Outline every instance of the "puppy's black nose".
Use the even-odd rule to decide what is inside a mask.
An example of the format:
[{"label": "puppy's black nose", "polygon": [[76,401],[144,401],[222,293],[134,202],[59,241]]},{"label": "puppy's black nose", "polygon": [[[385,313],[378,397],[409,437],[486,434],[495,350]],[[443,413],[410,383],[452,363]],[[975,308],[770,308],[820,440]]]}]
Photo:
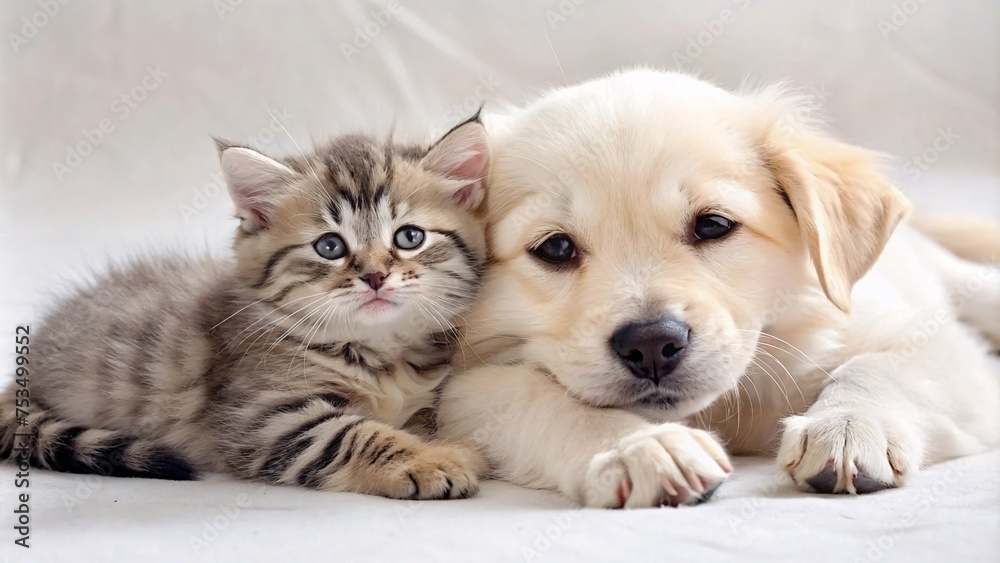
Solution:
[{"label": "puppy's black nose", "polygon": [[688,325],[672,316],[667,315],[651,322],[626,324],[617,329],[611,337],[611,347],[635,376],[652,380],[655,384],[675,370],[681,359],[682,353],[688,344],[690,329]]}]

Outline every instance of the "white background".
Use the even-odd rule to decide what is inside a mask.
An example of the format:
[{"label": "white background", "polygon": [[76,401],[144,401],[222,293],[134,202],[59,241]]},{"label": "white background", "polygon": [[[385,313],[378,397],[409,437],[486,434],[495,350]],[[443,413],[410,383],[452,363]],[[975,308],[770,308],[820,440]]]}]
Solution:
[{"label": "white background", "polygon": [[[108,253],[162,247],[167,239],[221,248],[231,227],[227,197],[214,188],[218,166],[210,135],[257,141],[264,149],[287,153],[315,138],[358,129],[384,135],[394,123],[398,137],[421,140],[459,119],[482,103],[503,99],[519,103],[545,89],[635,64],[689,69],[728,87],[786,81],[820,101],[839,137],[892,155],[891,172],[924,210],[958,209],[985,215],[1000,215],[1000,3],[993,0],[804,2],[798,0],[628,1],[393,2],[389,5],[357,1],[175,0],[168,2],[5,0],[3,6],[2,92],[0,234],[5,293],[18,298],[0,313],[0,326],[32,319],[39,293],[57,276],[97,263]],[[86,135],[103,123],[113,128],[92,149]],[[45,15],[39,2],[59,6],[54,16]],[[182,206],[208,205],[192,217]],[[271,112],[287,129],[275,134]],[[148,69],[166,74],[145,82]],[[89,153],[75,161],[69,152]]]},{"label": "white background", "polygon": [[[267,150],[283,152],[322,136],[359,129],[383,135],[393,123],[398,138],[426,139],[486,102],[503,99],[519,103],[545,89],[635,64],[689,69],[728,87],[785,81],[814,95],[840,138],[893,155],[891,173],[925,212],[959,211],[1000,218],[1000,4],[994,0],[804,1],[800,0],[610,1],[398,2],[398,9],[361,1],[173,0],[168,2],[4,0],[2,6],[0,167],[0,334],[10,334],[17,323],[37,323],[45,301],[112,257],[172,248],[224,251],[231,228],[229,201],[219,187],[212,135],[256,141]],[[118,555],[142,546],[164,557],[173,549],[188,555],[184,525],[200,531],[202,518],[216,515],[219,489],[157,488],[111,482],[86,500],[88,508],[73,512],[60,507],[59,496],[78,487],[74,477],[47,476],[52,508],[37,531],[113,533],[102,546],[125,541]],[[702,514],[717,522],[740,512],[749,498],[772,495],[770,465],[757,468],[761,481],[741,481],[708,512],[659,513],[663,521],[590,514],[573,534],[585,543],[563,544],[551,553],[574,554],[573,545],[665,556],[669,553],[721,553],[740,544],[743,555],[767,559],[772,549],[789,555],[799,549],[794,542],[730,541],[734,534],[683,515]],[[852,560],[919,493],[900,491],[869,499],[807,500],[781,488],[782,502],[766,501],[750,520],[768,537],[769,521],[791,537],[810,536],[801,549],[819,550],[822,557]],[[550,520],[544,509],[563,505],[552,497],[515,494],[497,485],[463,520],[438,504],[421,526],[399,528],[392,543],[405,554],[407,542],[428,542],[411,534],[457,533],[466,548],[490,546],[489,536],[528,543]],[[964,548],[980,554],[997,549],[996,493],[970,487],[938,496],[894,557],[934,556],[946,535],[966,534]],[[384,501],[351,498],[350,507],[362,511],[356,532],[336,540],[363,559],[368,536],[361,523],[377,524]],[[240,544],[241,534],[264,534],[288,513],[255,513],[219,544]],[[534,529],[489,524],[491,516],[517,519],[527,509]],[[292,492],[271,501],[289,508],[318,501]],[[169,549],[157,549],[157,526],[174,529]],[[134,511],[159,502],[175,508],[135,519]],[[985,463],[977,479],[996,482],[996,457]],[[681,549],[694,529],[701,534],[696,552]],[[9,545],[5,509],[0,515],[3,550]],[[122,529],[134,520],[143,532],[131,538]],[[600,542],[602,530],[617,530],[614,541]],[[116,500],[129,498],[129,510],[115,512]],[[10,347],[0,345],[0,359],[9,366]],[[272,113],[287,130],[273,134]],[[142,83],[150,68],[166,75]],[[303,546],[323,545],[318,531]],[[209,500],[182,500],[193,491]],[[812,524],[796,531],[799,516]],[[109,132],[96,140],[102,121]],[[76,162],[68,152],[87,152]]]}]

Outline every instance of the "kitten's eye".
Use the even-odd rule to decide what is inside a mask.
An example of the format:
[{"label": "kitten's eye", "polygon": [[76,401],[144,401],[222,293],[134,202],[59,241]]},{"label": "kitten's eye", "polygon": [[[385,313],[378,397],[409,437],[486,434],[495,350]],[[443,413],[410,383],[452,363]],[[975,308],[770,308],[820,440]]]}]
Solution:
[{"label": "kitten's eye", "polygon": [[410,250],[415,249],[422,245],[425,239],[425,232],[420,228],[412,226],[405,226],[398,229],[394,236],[394,242],[397,247],[404,250]]},{"label": "kitten's eye", "polygon": [[697,240],[703,240],[718,239],[723,237],[729,233],[736,225],[736,223],[728,219],[718,215],[711,214],[699,216],[696,220],[694,227],[694,235]]},{"label": "kitten's eye", "polygon": [[577,255],[575,244],[566,234],[557,234],[549,237],[540,244],[531,250],[532,254],[544,261],[554,264],[565,264],[573,260]]},{"label": "kitten's eye", "polygon": [[332,233],[327,233],[320,237],[313,245],[317,253],[322,257],[329,260],[336,260],[345,257],[348,253],[348,248],[343,238],[336,234]]}]

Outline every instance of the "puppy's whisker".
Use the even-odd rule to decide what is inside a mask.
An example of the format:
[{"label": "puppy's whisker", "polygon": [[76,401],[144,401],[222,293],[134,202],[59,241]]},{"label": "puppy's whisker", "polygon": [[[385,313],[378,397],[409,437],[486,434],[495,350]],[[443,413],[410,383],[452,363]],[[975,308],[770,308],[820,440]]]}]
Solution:
[{"label": "puppy's whisker", "polygon": [[[800,397],[800,400],[804,405],[806,402],[804,395],[796,380],[796,378],[792,376],[790,372],[784,364],[776,357],[768,351],[758,349],[759,352],[773,359],[775,363],[784,370],[785,374],[788,376],[788,380],[794,385]],[[784,385],[782,385],[782,390],[785,391],[786,389]],[[781,377],[779,376],[775,371],[775,376]],[[788,400],[786,392],[786,401]]]},{"label": "puppy's whisker", "polygon": [[722,423],[731,420],[733,417],[738,415],[737,411],[732,408],[735,401],[738,401],[738,388],[725,394],[721,397],[723,401],[723,405],[725,409],[725,417],[718,422]]},{"label": "puppy's whisker", "polygon": [[565,86],[570,86],[566,76],[560,61],[549,36],[546,32],[544,35],[559,69],[561,75],[563,79]]},{"label": "puppy's whisker", "polygon": [[772,370],[763,360],[752,360],[753,365],[766,375],[775,385],[780,392],[787,405],[790,413],[795,411],[789,399],[785,386],[780,380],[777,373],[772,371]]},{"label": "puppy's whisker", "polygon": [[[746,389],[741,380],[738,383],[738,389],[734,395],[735,399],[735,410],[737,422],[734,437],[740,435],[741,423],[741,417],[742,409],[740,405],[740,395],[741,397],[740,389],[746,393],[749,401],[749,394]],[[751,406],[751,413],[752,411],[752,404]]]},{"label": "puppy's whisker", "polygon": [[794,357],[796,353],[808,363],[826,375],[833,382],[838,380],[833,376],[824,368],[807,354],[792,344],[778,337],[764,331],[756,331],[744,329],[734,329],[738,331],[756,334],[775,340],[791,348],[791,351],[774,344],[758,340],[757,346],[768,346],[786,353]]},{"label": "puppy's whisker", "polygon": [[[748,432],[743,437],[740,443],[737,447],[742,447],[746,441],[753,433],[755,423],[760,421],[756,415],[755,417],[753,403],[748,395],[748,401],[750,408],[750,426]],[[758,404],[763,411],[763,402],[755,383],[752,378],[745,378],[752,386],[757,399]],[[745,386],[743,390],[746,390]]]}]

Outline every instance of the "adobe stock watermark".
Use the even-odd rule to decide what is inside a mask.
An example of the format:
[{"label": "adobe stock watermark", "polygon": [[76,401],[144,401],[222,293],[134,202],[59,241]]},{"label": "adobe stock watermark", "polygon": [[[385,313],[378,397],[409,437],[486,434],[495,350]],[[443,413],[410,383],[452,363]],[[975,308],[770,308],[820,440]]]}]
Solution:
[{"label": "adobe stock watermark", "polygon": [[[106,457],[99,460],[92,468],[93,473],[81,475],[75,478],[77,485],[72,492],[67,491],[63,492],[61,499],[64,509],[71,514],[76,511],[77,507],[104,489],[108,476],[113,474],[116,467],[128,466],[122,451],[116,451],[111,453]],[[148,436],[153,430],[157,423],[149,419],[141,419],[136,422],[132,430],[135,436]],[[91,309],[103,310],[112,303],[112,297],[109,291],[103,289],[94,295],[96,307]],[[86,319],[90,319],[95,311],[91,310],[86,313]]]},{"label": "adobe stock watermark", "polygon": [[224,20],[226,16],[234,11],[243,4],[244,0],[213,0],[212,5],[220,22]]},{"label": "adobe stock watermark", "polygon": [[912,17],[918,13],[929,0],[903,0],[893,4],[890,11],[889,17],[879,19],[877,23],[878,29],[884,39],[887,41],[890,35],[899,31],[910,22]]},{"label": "adobe stock watermark", "polygon": [[477,445],[484,445],[490,443],[503,428],[509,427],[510,423],[514,420],[514,413],[508,410],[502,410],[496,407],[492,407],[488,412],[488,421],[481,425],[471,434],[470,438],[473,443]]},{"label": "adobe stock watermark", "polygon": [[37,4],[40,9],[27,16],[22,17],[20,21],[20,28],[7,34],[8,41],[14,53],[19,53],[22,47],[39,35],[60,12],[63,6],[68,4],[73,0],[38,0]]},{"label": "adobe stock watermark", "polygon": [[[509,427],[510,423],[515,417],[513,412],[496,407],[492,407],[486,414],[486,420],[468,437],[474,446],[479,447],[490,443],[500,433],[503,428]],[[398,523],[402,525],[429,504],[426,500],[407,500],[396,503],[395,509]]]},{"label": "adobe stock watermark", "polygon": [[956,311],[977,294],[985,287],[987,281],[993,279],[998,273],[998,269],[985,264],[980,266],[976,275],[968,279],[963,285],[956,288],[951,292],[950,299],[952,306],[948,308],[940,308],[932,317],[928,316],[919,320],[914,330],[905,340],[906,346],[899,351],[890,353],[894,367],[899,367],[913,358],[927,346],[944,326],[958,321]]},{"label": "adobe stock watermark", "polygon": [[591,131],[586,140],[586,146],[583,139],[577,139],[579,149],[566,160],[558,163],[558,169],[554,171],[553,166],[545,166],[549,179],[539,183],[519,207],[516,213],[508,219],[512,230],[519,231],[529,228],[532,224],[548,215],[554,209],[569,202],[569,194],[580,181],[581,171],[589,170],[596,162],[600,162],[606,149],[597,145],[600,140],[614,137],[616,132],[606,129]]},{"label": "adobe stock watermark", "polygon": [[[454,104],[445,111],[442,116],[442,122],[449,128],[468,119],[480,109],[501,84],[492,73],[478,77],[478,83],[471,94],[462,100]],[[430,138],[437,140],[448,130],[444,128],[438,128],[431,131]]]},{"label": "adobe stock watermark", "polygon": [[560,0],[555,8],[546,10],[545,16],[551,30],[555,30],[558,26],[567,21],[573,16],[578,8],[587,2],[587,0]]},{"label": "adobe stock watermark", "polygon": [[[185,224],[189,224],[192,218],[197,216],[209,206],[210,202],[221,194],[227,191],[224,175],[220,169],[210,175],[209,181],[199,188],[193,189],[190,200],[179,205],[179,212]],[[272,113],[272,118],[267,125],[246,140],[249,145],[258,148],[271,145],[279,134],[285,132],[285,127],[297,117],[286,108],[282,108],[276,113]]]},{"label": "adobe stock watermark", "polygon": [[577,507],[552,516],[551,523],[536,532],[534,540],[530,544],[521,546],[521,554],[526,562],[541,559],[543,554],[553,547],[572,526],[583,511],[583,507]]},{"label": "adobe stock watermark", "polygon": [[[951,306],[939,308],[932,314],[924,315],[915,320],[913,330],[904,335],[896,348],[885,352],[885,360],[884,369],[899,371],[910,367],[914,361],[920,361],[918,356],[944,327],[960,322],[956,312],[964,303],[971,299],[985,287],[987,281],[998,275],[998,268],[983,264],[977,272],[963,284],[953,289],[950,296]],[[880,374],[875,370],[883,368],[851,364],[846,364],[835,371],[835,382],[845,377],[859,380],[875,378]],[[845,389],[835,384],[825,388],[822,395],[823,404],[829,407],[836,407],[853,398],[854,391]],[[914,280],[915,284],[919,285],[921,280]]]},{"label": "adobe stock watermark", "polygon": [[72,492],[63,492],[61,499],[64,508],[68,513],[72,514],[79,505],[104,488],[106,482],[106,478],[102,476],[94,474],[90,474],[76,478],[77,486]]},{"label": "adobe stock watermark", "polygon": [[[528,544],[522,544],[520,551],[524,560],[528,562],[540,559],[547,552],[570,530],[575,522],[582,514],[585,508],[581,505],[577,505],[551,517],[550,522],[541,529],[536,531],[534,538]],[[584,487],[583,498],[593,497],[609,488],[618,486],[614,472],[603,472],[597,479]]]},{"label": "adobe stock watermark", "polygon": [[687,70],[691,70],[696,60],[704,54],[725,31],[728,27],[737,21],[739,12],[745,11],[750,6],[750,0],[730,0],[735,8],[726,8],[720,11],[717,16],[703,21],[701,30],[692,35],[688,36],[683,52],[675,51],[672,55],[672,59],[677,67]]},{"label": "adobe stock watermark", "polygon": [[902,166],[902,170],[911,181],[916,181],[939,160],[942,155],[952,149],[961,137],[948,126],[937,130],[936,135],[931,144],[924,149],[918,154],[913,155],[907,159]]},{"label": "adobe stock watermark", "polygon": [[789,481],[787,475],[782,472],[773,472],[769,481],[762,490],[756,492],[752,495],[741,499],[737,512],[728,514],[726,518],[727,523],[733,535],[746,533],[744,526],[758,515],[761,509],[769,503],[777,493],[787,487]]},{"label": "adobe stock watermark", "polygon": [[[94,128],[84,129],[81,132],[82,139],[71,145],[66,145],[64,159],[51,162],[51,167],[56,179],[60,182],[82,164],[83,160],[105,141],[109,135],[116,130],[116,122],[110,118],[102,118]],[[137,85],[113,99],[110,105],[110,112],[116,116],[118,123],[126,120],[139,105],[149,97],[150,93],[159,88],[163,81],[170,74],[158,65],[145,67],[146,73]]]},{"label": "adobe stock watermark", "polygon": [[352,59],[372,44],[373,40],[379,36],[399,15],[402,9],[399,0],[390,0],[384,7],[369,12],[369,18],[361,25],[354,28],[354,35],[350,43],[343,41],[339,45],[346,62],[350,64]]},{"label": "adobe stock watermark", "polygon": [[818,85],[811,85],[807,88],[795,90],[795,94],[799,102],[791,113],[787,113],[780,118],[778,128],[783,134],[791,134],[815,122],[816,111],[829,100],[831,93],[823,83]]},{"label": "adobe stock watermark", "polygon": [[[213,517],[202,521],[200,533],[190,535],[188,539],[189,548],[197,555],[214,543],[243,513],[247,509],[252,506],[253,502],[250,493],[239,493],[232,502],[217,505],[217,514]],[[261,485],[254,494],[262,494],[270,487],[267,485]]]},{"label": "adobe stock watermark", "polygon": [[[492,442],[496,436],[514,420],[514,413],[508,410],[503,410],[497,407],[492,407],[486,414],[486,419],[468,438],[474,447],[481,447]],[[429,504],[426,500],[408,500],[397,503],[395,510],[400,526]]]},{"label": "adobe stock watermark", "polygon": [[969,461],[963,457],[950,462],[943,475],[928,488],[922,488],[919,492],[918,499],[914,502],[907,502],[907,506],[912,507],[901,513],[896,521],[885,527],[883,532],[879,536],[868,542],[865,553],[858,555],[852,560],[856,563],[876,563],[882,560],[917,522],[921,516],[925,514],[944,498],[951,494],[953,486],[964,478],[969,470]]}]

